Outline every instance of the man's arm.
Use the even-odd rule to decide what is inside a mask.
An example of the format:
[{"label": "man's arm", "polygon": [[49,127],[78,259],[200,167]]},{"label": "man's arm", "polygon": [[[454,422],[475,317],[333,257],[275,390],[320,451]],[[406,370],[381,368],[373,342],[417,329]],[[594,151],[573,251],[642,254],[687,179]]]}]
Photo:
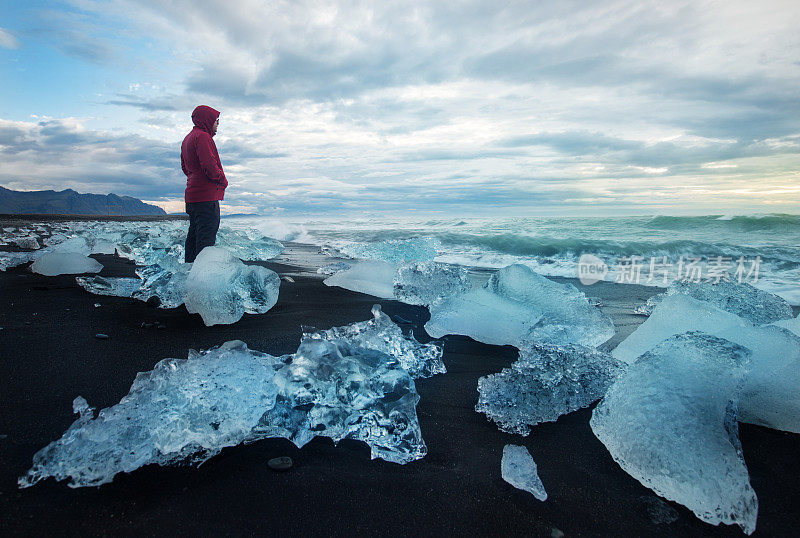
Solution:
[{"label": "man's arm", "polygon": [[183,154],[181,154],[181,168],[184,174],[188,177],[189,174],[185,166]]},{"label": "man's arm", "polygon": [[217,163],[214,150],[212,149],[213,141],[210,136],[201,136],[196,139],[196,149],[200,165],[208,178],[213,182],[222,186],[227,186],[227,181],[224,172]]}]

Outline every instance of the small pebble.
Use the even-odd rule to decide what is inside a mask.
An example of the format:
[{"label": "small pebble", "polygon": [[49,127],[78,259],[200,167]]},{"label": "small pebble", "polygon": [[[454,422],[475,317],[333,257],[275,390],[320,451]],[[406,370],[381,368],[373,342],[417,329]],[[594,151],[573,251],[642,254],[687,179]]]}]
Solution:
[{"label": "small pebble", "polygon": [[166,325],[159,323],[157,324],[156,325],[156,329],[157,329],[161,330],[166,329]]},{"label": "small pebble", "polygon": [[272,470],[279,471],[285,471],[291,468],[293,464],[292,459],[287,456],[282,457],[274,458],[268,461],[268,465]]},{"label": "small pebble", "polygon": [[153,323],[146,322],[142,322],[141,327],[144,328],[151,328],[153,327]]},{"label": "small pebble", "polygon": [[109,338],[109,336],[103,333],[97,333],[95,336],[95,338],[99,339],[104,340]]},{"label": "small pebble", "polygon": [[283,280],[291,283],[294,283],[295,281],[292,277],[288,276],[285,276],[281,277]]},{"label": "small pebble", "polygon": [[101,304],[99,303],[95,303],[94,306],[96,308],[101,306]]}]

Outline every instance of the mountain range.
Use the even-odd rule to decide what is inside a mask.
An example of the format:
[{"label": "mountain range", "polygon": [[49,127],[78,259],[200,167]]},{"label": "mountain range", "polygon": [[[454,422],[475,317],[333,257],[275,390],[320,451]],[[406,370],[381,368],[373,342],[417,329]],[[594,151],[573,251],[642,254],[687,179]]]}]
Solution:
[{"label": "mountain range", "polygon": [[82,194],[70,189],[59,191],[48,190],[44,191],[16,191],[0,187],[0,214],[56,214],[130,216],[141,215],[166,215],[165,211],[157,206],[145,203],[138,199],[127,196],[92,194]]}]

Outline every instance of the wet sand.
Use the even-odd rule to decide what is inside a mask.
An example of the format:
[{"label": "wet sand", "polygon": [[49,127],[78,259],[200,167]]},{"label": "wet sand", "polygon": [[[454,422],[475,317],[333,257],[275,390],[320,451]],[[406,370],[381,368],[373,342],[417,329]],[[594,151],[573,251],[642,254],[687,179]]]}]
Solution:
[{"label": "wet sand", "polygon": [[[370,306],[378,302],[387,314],[403,318],[421,341],[429,340],[422,327],[429,316],[426,309],[327,286],[301,266],[321,255],[314,247],[290,244],[278,261],[264,264],[295,281],[282,281],[278,305],[264,315],[246,315],[236,325],[205,327],[198,315],[189,315],[183,307],[164,311],[131,299],[95,296],[79,288],[71,276],[46,277],[29,272],[25,266],[0,273],[0,489],[0,533],[4,535],[78,534],[217,535],[268,534],[292,535],[517,535],[550,536],[556,528],[567,536],[743,536],[738,527],[706,525],[681,505],[665,502],[678,516],[669,524],[652,511],[655,495],[621,470],[589,429],[590,408],[535,427],[528,438],[503,433],[475,411],[477,378],[508,366],[516,357],[516,348],[484,345],[460,336],[446,337],[444,359],[449,373],[418,381],[420,425],[429,451],[425,458],[404,466],[370,459],[367,445],[347,440],[336,446],[328,439],[317,438],[301,450],[282,438],[229,448],[200,467],[169,468],[150,466],[116,477],[113,483],[96,488],[71,489],[50,479],[26,490],[17,490],[16,479],[29,469],[33,453],[59,437],[73,421],[72,400],[80,394],[96,409],[116,404],[127,392],[137,372],[148,370],[165,357],[185,357],[190,349],[208,348],[238,338],[250,347],[276,355],[295,352],[303,325],[324,329],[370,318]],[[800,436],[742,424],[740,430],[745,456],[760,504],[757,536],[790,536],[800,525]],[[658,289],[600,282],[583,291],[600,299],[617,327],[617,335],[603,347],[610,349],[645,319],[630,312]],[[536,461],[549,497],[544,503],[504,482],[499,474],[502,449],[506,443],[525,444]],[[104,276],[133,276],[133,262],[99,254]],[[283,454],[293,457],[296,467],[282,474],[269,470],[266,460]],[[141,328],[143,321],[165,323],[165,330]],[[93,338],[99,331],[110,336],[107,341]]]}]

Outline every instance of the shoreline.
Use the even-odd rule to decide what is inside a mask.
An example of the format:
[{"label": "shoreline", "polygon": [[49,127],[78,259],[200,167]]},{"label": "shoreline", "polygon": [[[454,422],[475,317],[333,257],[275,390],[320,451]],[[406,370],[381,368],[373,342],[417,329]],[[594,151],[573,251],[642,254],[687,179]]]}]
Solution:
[{"label": "shoreline", "polygon": [[[244,340],[249,348],[276,355],[296,352],[303,325],[326,329],[368,319],[374,303],[423,343],[430,340],[423,327],[429,316],[427,309],[325,285],[307,263],[314,260],[336,261],[314,246],[287,242],[284,254],[262,264],[295,281],[282,280],[278,303],[264,315],[246,315],[236,324],[206,327],[198,315],[189,315],[184,308],[158,309],[134,299],[92,295],[78,286],[73,276],[44,277],[19,266],[0,273],[3,307],[0,318],[0,472],[0,529],[5,535],[62,533],[71,535],[142,534],[271,534],[279,532],[292,535],[415,534],[549,536],[557,530],[569,536],[743,536],[738,527],[706,525],[681,505],[662,500],[619,468],[587,424],[594,405],[535,427],[528,437],[505,434],[475,410],[478,378],[509,366],[517,357],[516,347],[484,345],[464,336],[448,336],[443,343],[447,373],[415,381],[421,399],[416,410],[429,454],[405,466],[370,459],[366,444],[345,440],[337,445],[319,436],[300,450],[284,439],[270,439],[228,448],[200,467],[143,467],[99,487],[72,489],[51,479],[20,491],[15,480],[29,469],[34,453],[62,435],[73,421],[72,400],[80,394],[97,410],[116,404],[127,393],[137,372],[149,370],[167,356],[185,358],[190,349],[207,349],[230,340]],[[796,500],[800,494],[799,436],[741,423],[740,435],[752,485],[761,501],[756,536],[791,535],[800,524]],[[584,287],[575,279],[549,277],[559,282],[569,281],[602,302],[601,309],[612,317],[617,334],[600,348],[611,348],[646,319],[631,311],[659,289],[607,281]],[[510,443],[528,447],[550,498],[544,503],[502,481],[499,470],[503,447]],[[104,266],[100,276],[132,276],[136,264],[113,255],[94,255]],[[296,465],[286,473],[275,473],[266,466],[268,458],[290,455]],[[141,327],[144,322],[163,322],[165,330]],[[93,338],[98,331],[110,336],[106,341]],[[672,523],[658,516],[675,512]]]}]

